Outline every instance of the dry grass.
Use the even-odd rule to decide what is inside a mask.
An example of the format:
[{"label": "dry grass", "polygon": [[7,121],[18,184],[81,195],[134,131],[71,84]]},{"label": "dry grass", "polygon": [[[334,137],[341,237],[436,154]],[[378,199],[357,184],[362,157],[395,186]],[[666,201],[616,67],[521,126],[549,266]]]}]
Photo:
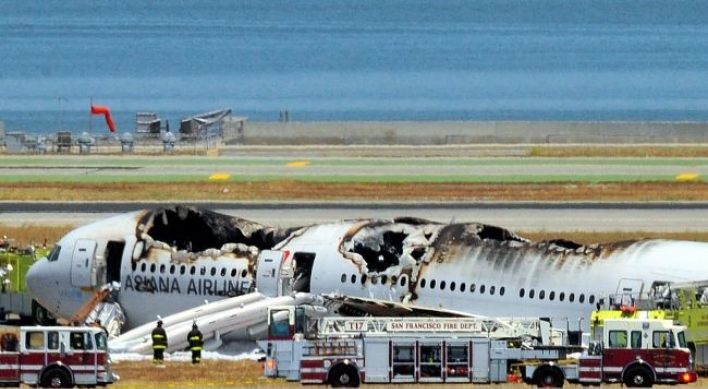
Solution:
[{"label": "dry grass", "polygon": [[0,196],[0,200],[9,201],[176,201],[261,201],[293,200],[320,201],[334,200],[369,201],[563,201],[571,200],[580,201],[708,201],[708,182],[645,182],[619,183],[549,183],[545,184],[527,183],[503,184],[467,183],[342,183],[312,182],[285,180],[281,181],[224,183],[189,182],[185,183],[109,183],[100,185],[72,183],[4,183]]},{"label": "dry grass", "polygon": [[166,362],[165,368],[156,368],[150,360],[133,362],[114,362],[113,369],[122,379],[111,387],[133,387],[137,388],[156,387],[172,387],[225,387],[234,386],[245,387],[262,386],[279,387],[301,385],[297,383],[288,383],[282,380],[268,380],[263,377],[263,363],[250,360],[233,361],[207,360],[198,365],[193,365],[188,362]]},{"label": "dry grass", "polygon": [[[113,368],[122,377],[119,382],[111,386],[115,388],[150,388],[185,387],[303,387],[299,382],[288,382],[281,380],[270,380],[263,377],[263,363],[249,360],[239,361],[212,361],[208,360],[199,365],[193,365],[187,362],[168,362],[165,368],[155,368],[150,361],[114,363]],[[503,387],[522,388],[529,388],[528,384],[521,384],[489,385],[465,384],[455,384],[454,387],[475,388],[488,387],[499,388]],[[368,385],[372,387],[415,388],[441,388],[440,384],[424,384],[406,385],[402,384],[393,386],[385,385]],[[701,377],[694,387],[707,387],[708,379]],[[581,387],[578,385],[565,385],[571,387]]]},{"label": "dry grass", "polygon": [[73,226],[42,226],[34,225],[12,226],[6,226],[0,225],[0,236],[5,235],[12,239],[12,245],[19,247],[25,247],[28,245],[43,245],[46,240],[48,245],[52,245],[68,232],[77,227]]},{"label": "dry grass", "polygon": [[529,148],[528,155],[534,157],[556,157],[560,158],[569,157],[670,157],[701,158],[708,157],[708,145],[689,146],[677,144],[678,145],[638,146],[629,144],[627,145],[609,145],[595,146],[591,145],[585,146],[563,146],[559,145],[539,146],[534,146]]}]

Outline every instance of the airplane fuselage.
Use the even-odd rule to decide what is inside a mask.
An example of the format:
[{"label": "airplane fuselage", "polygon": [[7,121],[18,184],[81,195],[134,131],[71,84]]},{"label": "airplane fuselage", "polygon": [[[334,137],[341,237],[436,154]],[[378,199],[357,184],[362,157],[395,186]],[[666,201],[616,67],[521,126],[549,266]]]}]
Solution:
[{"label": "airplane fuselage", "polygon": [[[276,281],[279,293],[302,292],[340,295],[409,303],[419,306],[491,316],[557,317],[578,321],[586,329],[590,314],[601,297],[620,292],[635,293],[660,281],[682,282],[708,279],[708,243],[661,240],[640,240],[585,246],[565,241],[531,242],[504,229],[475,223],[445,225],[417,219],[377,220],[357,220],[309,226],[294,230],[275,240],[271,247],[258,247],[241,242],[225,242],[236,235],[245,236],[250,244],[256,240],[253,225],[239,226],[238,234],[221,232],[218,240],[207,236],[209,231],[184,231],[172,236],[155,227],[158,220],[175,216],[156,213],[146,220],[147,211],[115,217],[74,230],[58,242],[55,252],[35,264],[27,275],[28,286],[40,303],[57,316],[69,318],[87,301],[96,289],[108,282],[120,283],[118,301],[127,316],[126,330],[203,303],[245,294],[256,289],[272,292]],[[262,251],[267,248],[284,252],[282,267],[269,278],[256,273]],[[271,239],[272,230],[269,235],[258,232],[260,240]],[[175,225],[165,221],[159,228],[165,229]],[[207,248],[204,240],[215,246]],[[293,281],[283,284],[285,277]]]}]

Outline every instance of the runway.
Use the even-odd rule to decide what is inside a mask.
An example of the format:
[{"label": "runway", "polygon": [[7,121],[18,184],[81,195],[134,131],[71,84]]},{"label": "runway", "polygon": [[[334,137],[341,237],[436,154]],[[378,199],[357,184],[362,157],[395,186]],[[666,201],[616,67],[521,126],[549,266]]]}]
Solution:
[{"label": "runway", "polygon": [[[666,202],[648,203],[621,203],[569,202],[545,203],[519,202],[449,203],[362,203],[350,202],[328,203],[302,202],[240,202],[220,203],[193,203],[199,206],[273,226],[290,227],[343,219],[368,218],[390,218],[402,216],[415,216],[441,222],[479,222],[502,226],[517,231],[635,231],[670,232],[707,231],[708,227],[708,203],[697,202],[673,203]],[[147,202],[133,203],[112,203],[0,202],[0,225],[16,226],[27,225],[60,225],[77,226],[114,215],[137,210],[157,207],[165,204]]]}]

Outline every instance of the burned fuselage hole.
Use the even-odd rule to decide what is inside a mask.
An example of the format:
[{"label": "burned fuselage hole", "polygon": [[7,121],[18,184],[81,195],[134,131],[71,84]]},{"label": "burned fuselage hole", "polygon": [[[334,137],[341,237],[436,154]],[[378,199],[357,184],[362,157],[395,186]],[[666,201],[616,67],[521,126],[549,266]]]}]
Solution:
[{"label": "burned fuselage hole", "polygon": [[290,230],[277,231],[272,228],[247,220],[189,206],[178,205],[173,207],[161,208],[147,215],[139,224],[147,227],[146,233],[154,240],[164,242],[177,251],[198,252],[213,248],[218,248],[229,243],[238,243],[256,247],[260,250],[271,248],[287,236]]}]

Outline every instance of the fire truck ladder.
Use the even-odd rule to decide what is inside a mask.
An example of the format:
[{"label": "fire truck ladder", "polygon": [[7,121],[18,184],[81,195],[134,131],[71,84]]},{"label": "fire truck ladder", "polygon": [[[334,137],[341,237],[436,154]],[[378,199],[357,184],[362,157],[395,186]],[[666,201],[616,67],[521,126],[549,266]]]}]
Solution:
[{"label": "fire truck ladder", "polygon": [[441,318],[417,317],[413,318],[389,317],[343,317],[331,316],[318,319],[318,328],[320,336],[367,335],[388,335],[395,333],[434,332],[438,333],[457,332],[463,332],[467,335],[494,338],[518,338],[523,337],[540,338],[542,330],[541,320],[537,318],[512,318],[506,319],[484,318]]}]

